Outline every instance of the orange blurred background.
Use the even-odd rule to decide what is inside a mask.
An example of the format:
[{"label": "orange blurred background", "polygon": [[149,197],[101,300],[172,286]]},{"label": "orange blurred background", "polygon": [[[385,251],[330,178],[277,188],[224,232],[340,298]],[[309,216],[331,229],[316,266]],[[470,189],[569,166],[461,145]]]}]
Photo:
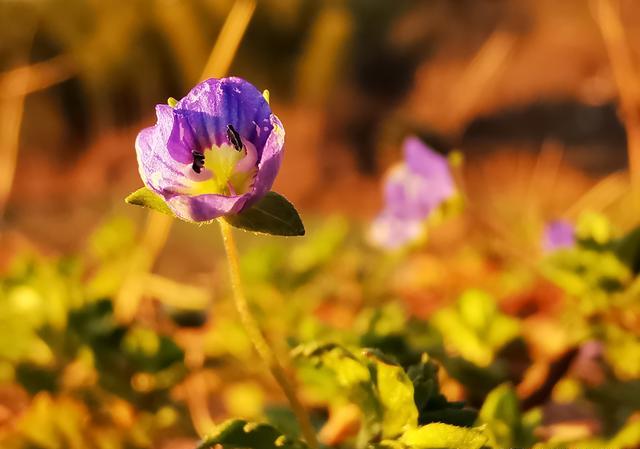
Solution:
[{"label": "orange blurred background", "polygon": [[[414,1],[374,2],[363,0],[260,0],[247,17],[248,23],[228,72],[271,90],[272,106],[284,122],[287,133],[287,154],[276,188],[309,213],[345,213],[366,220],[379,208],[379,174],[399,157],[398,143],[406,133],[416,132],[440,150],[461,149],[468,160],[469,191],[486,198],[509,182],[533,191],[531,176],[549,176],[558,186],[553,199],[542,189],[548,215],[558,214],[596,179],[625,168],[627,139],[619,99],[620,88],[632,106],[636,100],[635,62],[640,44],[640,6],[634,2],[526,0],[510,1]],[[153,122],[153,105],[185,94],[219,55],[213,47],[234,2],[223,0],[137,0],[93,1],[49,0],[40,2],[4,1],[0,4],[0,146],[2,228],[19,231],[40,244],[55,249],[74,249],[80,231],[91,228],[105,213],[122,208],[122,198],[139,185],[133,146],[136,133]]]}]

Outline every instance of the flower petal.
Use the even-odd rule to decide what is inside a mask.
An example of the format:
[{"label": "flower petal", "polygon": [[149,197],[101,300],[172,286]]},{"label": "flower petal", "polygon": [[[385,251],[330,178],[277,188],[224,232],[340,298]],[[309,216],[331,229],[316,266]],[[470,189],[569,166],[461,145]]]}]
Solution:
[{"label": "flower petal", "polygon": [[285,131],[278,117],[272,114],[270,118],[270,125],[272,130],[267,139],[263,150],[262,157],[258,165],[258,171],[252,187],[251,197],[246,206],[252,205],[264,196],[271,188],[274,182],[280,167],[282,161],[284,146]]},{"label": "flower petal", "polygon": [[556,220],[548,223],[545,228],[542,245],[545,252],[552,252],[561,249],[571,247],[575,245],[575,230],[573,225],[569,222],[562,220]]},{"label": "flower petal", "polygon": [[189,121],[189,116],[188,111],[173,110],[173,126],[168,140],[166,143],[169,153],[174,159],[184,164],[191,164],[194,158],[193,151],[197,151],[202,154],[204,154],[205,149],[210,147],[210,143],[206,136],[197,136],[192,127]]},{"label": "flower petal", "polygon": [[[239,78],[209,79],[196,86],[181,100],[172,107],[163,104],[156,107],[158,118],[156,125],[140,132],[136,141],[136,147],[140,173],[145,185],[161,195],[175,214],[184,220],[198,222],[208,221],[225,215],[236,214],[255,203],[269,191],[275,179],[281,163],[284,140],[284,129],[261,93],[253,85]],[[212,158],[211,151],[221,151],[230,145],[228,134],[229,124],[237,131],[245,148],[244,157],[229,167],[232,171],[223,173],[222,167],[211,165]],[[226,174],[223,179],[228,179],[230,195],[219,194],[220,189],[207,189],[213,178]],[[205,167],[198,172],[193,168],[195,151],[203,154]],[[239,194],[247,188],[248,192]]]},{"label": "flower petal", "polygon": [[190,183],[188,170],[190,168],[174,158],[167,149],[167,142],[173,128],[173,109],[167,105],[156,105],[157,121],[156,125],[142,130],[138,135],[135,143],[140,175],[145,185],[156,192],[164,196],[170,195],[177,191],[184,190]]},{"label": "flower petal", "polygon": [[195,196],[187,195],[177,195],[172,197],[167,200],[167,204],[177,217],[187,221],[196,222],[204,222],[212,220],[225,215],[235,214],[241,211],[244,207],[249,197],[249,194],[230,196],[215,194],[204,194]]},{"label": "flower petal", "polygon": [[261,93],[251,83],[239,78],[231,77],[220,79],[209,79],[197,85],[182,99],[175,106],[176,112],[187,119],[195,136],[198,136],[201,145],[220,145],[227,142],[227,125],[231,124],[243,138],[252,143],[257,150],[259,159],[272,128],[270,120],[271,110],[269,105]]},{"label": "flower petal", "polygon": [[392,168],[387,176],[384,189],[385,197],[385,207],[395,216],[401,218],[414,219],[425,219],[433,209],[439,205],[443,199],[439,193],[434,191],[431,181],[411,171],[406,164],[402,163]]},{"label": "flower petal", "polygon": [[430,184],[431,197],[438,197],[443,200],[451,196],[455,191],[455,185],[447,158],[433,150],[416,137],[412,136],[405,139],[403,145],[405,162],[409,170],[425,178]]},{"label": "flower petal", "polygon": [[369,238],[372,243],[379,247],[392,250],[400,248],[407,245],[423,236],[424,232],[424,226],[422,220],[410,220],[398,217],[390,211],[386,210],[375,218],[371,225],[369,232]]},{"label": "flower petal", "polygon": [[417,218],[426,218],[434,208],[455,194],[455,185],[450,170],[447,159],[432,150],[415,137],[408,137],[404,143],[405,161],[393,167],[389,172],[385,181],[385,206],[398,217]]}]

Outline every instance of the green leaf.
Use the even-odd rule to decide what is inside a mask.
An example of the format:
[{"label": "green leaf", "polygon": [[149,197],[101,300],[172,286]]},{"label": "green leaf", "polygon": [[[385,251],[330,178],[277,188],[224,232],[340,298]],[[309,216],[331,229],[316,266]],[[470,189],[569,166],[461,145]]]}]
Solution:
[{"label": "green leaf", "polygon": [[[382,417],[382,408],[377,396],[367,361],[337,344],[329,343],[320,345],[311,343],[294,349],[293,355],[298,363],[309,365],[307,370],[308,382],[314,383],[324,391],[329,391],[333,387],[335,392],[326,397],[329,401],[334,400],[342,401],[346,399],[359,407],[363,414],[363,423],[358,440],[365,442],[380,434]],[[312,378],[311,374],[316,374]],[[325,382],[330,382],[329,386]]]},{"label": "green leaf", "polygon": [[301,236],[305,234],[304,226],[298,213],[293,205],[285,198],[281,195],[273,191],[268,193],[260,201],[250,208],[236,215],[232,215],[224,218],[228,223],[235,227],[245,230],[258,233],[283,236]]},{"label": "green leaf", "polygon": [[640,421],[634,421],[630,420],[611,440],[611,447],[636,447],[640,446]]},{"label": "green leaf", "polygon": [[499,447],[531,447],[535,442],[535,438],[533,434],[533,426],[527,425],[520,410],[520,405],[514,389],[508,384],[502,384],[490,392],[485,401],[479,413],[479,420],[482,424],[486,424],[492,446]]},{"label": "green leaf", "polygon": [[145,186],[126,196],[125,203],[146,207],[168,215],[175,216],[173,212],[169,208],[164,200],[157,194]]},{"label": "green leaf", "polygon": [[431,423],[431,424],[407,431],[400,437],[399,441],[408,447],[415,449],[447,448],[466,449],[479,449],[486,443],[487,439],[482,428],[466,428],[440,423]]},{"label": "green leaf", "polygon": [[634,274],[640,274],[640,227],[636,227],[622,238],[616,241],[613,247],[614,251],[620,260],[628,266],[632,270]]},{"label": "green leaf", "polygon": [[408,429],[417,427],[418,421],[418,411],[414,402],[414,386],[402,367],[394,363],[382,359],[371,352],[367,352],[368,357],[375,367],[377,392],[379,401],[382,407],[382,438],[392,438],[401,434]]},{"label": "green leaf", "polygon": [[455,305],[439,310],[432,318],[431,322],[442,334],[446,344],[454,348],[467,360],[482,367],[489,366],[498,350],[518,336],[520,332],[520,326],[517,320],[500,312],[496,302],[493,297],[479,290],[471,289],[463,293]]},{"label": "green leaf", "polygon": [[228,449],[235,448],[260,449],[305,449],[308,447],[303,442],[289,438],[270,425],[249,422],[239,419],[233,419],[225,422],[218,426],[217,432],[204,438],[202,442],[197,446],[197,449],[208,449],[220,445],[224,448]]},{"label": "green leaf", "polygon": [[438,366],[424,353],[422,359],[418,364],[413,365],[408,368],[407,373],[413,384],[414,388],[414,400],[419,412],[418,423],[422,425],[434,422],[440,422],[460,426],[471,427],[477,418],[477,411],[469,408],[464,408],[465,404],[460,402],[449,402],[445,396],[440,392],[440,387],[438,379]]}]

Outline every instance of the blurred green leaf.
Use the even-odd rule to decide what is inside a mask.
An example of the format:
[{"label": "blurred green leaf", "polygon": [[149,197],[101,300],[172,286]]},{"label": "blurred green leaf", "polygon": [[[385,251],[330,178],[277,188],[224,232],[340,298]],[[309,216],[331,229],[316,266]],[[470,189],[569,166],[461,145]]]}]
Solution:
[{"label": "blurred green leaf", "polygon": [[623,379],[640,378],[640,339],[637,332],[629,332],[614,324],[606,323],[603,328],[605,339],[605,357],[618,376]]},{"label": "blurred green leaf", "polygon": [[265,234],[281,236],[301,236],[305,234],[304,226],[299,215],[295,208],[288,200],[278,193],[271,191],[266,194],[258,203],[236,215],[232,215],[225,217],[226,221],[233,226],[248,231]]},{"label": "blurred green leaf", "polygon": [[486,425],[492,447],[532,447],[536,440],[533,434],[533,430],[540,422],[525,423],[520,409],[519,401],[512,387],[508,384],[504,384],[499,386],[489,393],[479,413],[479,422]]},{"label": "blurred green leaf", "polygon": [[619,430],[632,414],[640,410],[640,379],[632,379],[627,381],[613,380],[609,381],[599,386],[586,389],[586,397],[596,404],[605,427],[604,432],[610,434]]},{"label": "blurred green leaf", "polygon": [[121,348],[125,354],[129,357],[134,367],[137,371],[156,372],[163,370],[178,362],[182,362],[184,356],[183,352],[169,337],[157,334],[151,329],[139,327],[130,328],[124,336],[121,344]]},{"label": "blurred green leaf", "polygon": [[259,449],[303,449],[308,447],[302,442],[288,437],[282,434],[275,428],[267,424],[250,423],[244,420],[235,419],[237,420],[230,420],[218,426],[216,433],[212,435],[205,437],[201,443],[197,446],[197,449],[206,449],[213,448],[218,445],[230,449],[236,448]]},{"label": "blurred green leaf", "polygon": [[125,199],[125,202],[129,204],[136,205],[152,209],[158,212],[175,217],[175,215],[160,196],[145,186],[128,195]]},{"label": "blurred green leaf", "polygon": [[599,213],[587,211],[581,214],[576,225],[576,235],[578,239],[582,244],[593,245],[597,246],[606,244],[610,240],[612,233],[611,225],[607,217]]},{"label": "blurred green leaf", "polygon": [[636,420],[628,423],[611,439],[610,444],[611,447],[620,448],[635,448],[640,447],[640,421]]},{"label": "blurred green leaf", "polygon": [[[294,438],[300,438],[301,433],[297,419],[290,407],[286,405],[277,405],[273,404],[265,407],[264,415],[268,422],[270,424],[283,433]],[[312,421],[314,415],[311,415]]]},{"label": "blurred green leaf", "polygon": [[466,359],[480,366],[488,366],[492,361],[496,351],[519,335],[520,329],[518,321],[500,312],[494,299],[484,292],[477,290],[469,290],[460,297],[455,306],[443,309],[437,312],[431,320],[433,324],[442,334],[446,344],[458,351]]},{"label": "blurred green leaf", "polygon": [[41,391],[45,391],[54,392],[58,390],[60,380],[59,378],[61,373],[54,367],[45,367],[29,363],[22,363],[17,365],[15,373],[16,379],[31,395],[35,394]]},{"label": "blurred green leaf", "polygon": [[294,247],[290,253],[288,266],[291,271],[296,272],[307,272],[313,269],[321,268],[323,264],[329,263],[345,240],[348,230],[348,226],[344,219],[334,218],[328,220],[318,229],[314,229],[314,232]]},{"label": "blurred green leaf", "polygon": [[129,218],[119,216],[112,217],[104,222],[96,229],[91,234],[88,241],[88,250],[91,255],[102,261],[121,256],[123,253],[127,253],[134,247],[136,234],[134,223]]},{"label": "blurred green leaf", "polygon": [[456,402],[449,402],[444,395],[440,393],[440,389],[437,372],[438,372],[438,366],[424,354],[420,363],[410,366],[407,372],[414,386],[414,400],[419,411],[419,424],[422,425],[434,422],[440,422],[460,426],[471,427],[475,421],[477,416],[477,411],[468,408],[464,408],[464,403]]},{"label": "blurred green leaf", "polygon": [[614,251],[620,260],[629,267],[635,275],[640,274],[640,227],[637,227],[615,242],[613,246]]},{"label": "blurred green leaf", "polygon": [[86,431],[86,409],[82,403],[67,397],[54,398],[47,393],[42,393],[35,396],[32,404],[20,421],[19,426],[22,434],[26,440],[24,444],[18,447],[33,447],[50,449],[55,448],[63,448],[78,449],[89,447],[91,439]]},{"label": "blurred green leaf", "polygon": [[482,428],[469,428],[459,427],[441,423],[432,423],[425,426],[409,430],[400,437],[398,440],[409,448],[417,449],[445,448],[468,449],[480,449],[487,442],[487,438]]}]

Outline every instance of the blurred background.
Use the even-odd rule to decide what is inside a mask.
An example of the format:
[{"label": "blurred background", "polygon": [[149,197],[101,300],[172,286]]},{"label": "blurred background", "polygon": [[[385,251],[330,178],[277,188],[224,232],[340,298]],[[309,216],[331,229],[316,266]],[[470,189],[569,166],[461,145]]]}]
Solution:
[{"label": "blurred background", "polygon": [[[547,147],[561,156],[562,161],[591,175],[601,176],[626,167],[626,138],[617,102],[616,78],[590,1],[514,1],[400,1],[396,2],[267,0],[258,3],[229,71],[271,91],[274,106],[287,128],[287,161],[279,181],[298,206],[312,210],[351,211],[364,218],[375,212],[379,194],[376,177],[398,154],[398,143],[407,132],[416,132],[441,149],[460,148],[473,163],[499,151],[517,151],[534,159]],[[138,130],[154,122],[154,105],[171,96],[180,98],[200,79],[232,1],[119,1],[109,3],[85,1],[4,1],[1,5],[2,34],[0,56],[3,106],[3,182],[9,183],[13,158],[5,154],[18,152],[12,191],[5,206],[4,225],[37,231],[42,220],[68,228],[69,221],[82,228],[120,202],[123,195],[138,184],[132,143]],[[638,46],[638,7],[623,1],[626,41],[632,53]],[[69,244],[77,239],[76,231],[66,237],[63,229],[46,237],[46,244]]]},{"label": "blurred background", "polygon": [[[370,307],[392,307],[387,324],[393,328],[397,316],[427,318],[471,287],[486,289],[503,312],[523,319],[535,315],[525,339],[543,365],[568,352],[581,338],[554,325],[565,298],[577,296],[551,283],[537,268],[541,230],[547,221],[560,218],[576,222],[588,212],[585,227],[617,237],[631,230],[638,216],[630,185],[640,174],[640,65],[640,4],[634,1],[536,0],[258,0],[0,0],[0,269],[3,273],[0,320],[0,401],[0,442],[11,448],[187,447],[215,421],[231,414],[262,416],[266,402],[278,396],[269,380],[244,364],[251,353],[226,300],[228,292],[217,230],[154,222],[145,211],[124,204],[123,197],[140,186],[133,142],[139,130],[155,123],[154,106],[170,97],[181,98],[202,78],[232,74],[270,91],[271,105],[287,131],[286,157],[274,189],[288,197],[302,213],[309,235],[299,241],[241,236],[248,290],[268,318],[270,308],[285,309],[284,317],[267,319],[268,334],[303,340],[321,331],[307,320],[292,338],[287,327],[307,316],[343,330],[356,321],[370,331]],[[418,135],[440,152],[460,151],[465,157],[459,180],[464,186],[469,211],[432,230],[426,247],[410,255],[384,255],[365,243],[366,225],[382,207],[381,180],[387,168],[402,158],[400,143],[409,133]],[[586,412],[562,411],[585,437],[614,433],[632,413],[624,411],[604,424],[594,406]],[[633,359],[616,371],[620,379],[635,379],[640,368],[636,313],[619,318],[628,349]],[[448,394],[482,404],[460,380],[450,380]],[[95,432],[112,445],[99,446],[82,432]],[[50,411],[59,410],[74,425],[55,422]],[[540,337],[551,332],[556,346]],[[537,387],[524,386],[523,398]],[[156,442],[165,430],[173,436]],[[36,427],[51,433],[42,438]]]}]

